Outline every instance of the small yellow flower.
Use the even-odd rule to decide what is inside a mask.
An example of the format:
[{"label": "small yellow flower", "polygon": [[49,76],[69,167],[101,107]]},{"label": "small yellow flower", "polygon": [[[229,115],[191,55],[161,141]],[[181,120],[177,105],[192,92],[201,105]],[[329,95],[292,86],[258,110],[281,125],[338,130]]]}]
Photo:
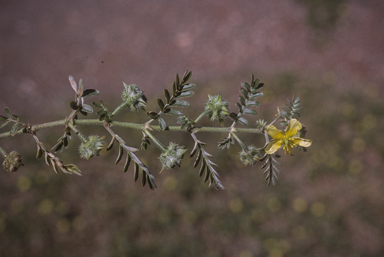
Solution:
[{"label": "small yellow flower", "polygon": [[284,133],[271,124],[266,129],[266,130],[273,140],[266,146],[265,151],[268,154],[272,154],[274,153],[283,146],[284,151],[285,149],[285,154],[291,154],[293,146],[297,146],[308,147],[311,145],[312,141],[307,139],[300,138],[297,134],[299,130],[301,130],[302,126],[300,122],[296,119],[291,119]]}]

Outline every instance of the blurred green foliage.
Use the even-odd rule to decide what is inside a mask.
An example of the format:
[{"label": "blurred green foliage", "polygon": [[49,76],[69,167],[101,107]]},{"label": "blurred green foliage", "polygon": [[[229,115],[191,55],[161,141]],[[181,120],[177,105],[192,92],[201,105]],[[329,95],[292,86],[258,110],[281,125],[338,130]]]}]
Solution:
[{"label": "blurred green foliage", "polygon": [[[157,178],[158,190],[149,190],[134,182],[131,167],[126,174],[121,171],[123,163],[113,167],[117,149],[107,152],[103,151],[91,161],[82,160],[75,154],[79,141],[75,138],[69,143],[69,149],[58,156],[64,160],[75,160],[83,173],[83,177],[55,174],[41,162],[34,161],[34,151],[26,150],[22,152],[27,166],[12,174],[5,172],[0,172],[0,256],[206,256],[268,256],[272,257],[293,256],[343,256],[384,256],[383,242],[384,238],[384,176],[382,170],[384,151],[383,127],[384,105],[374,85],[366,85],[363,81],[345,82],[332,73],[302,75],[293,72],[273,75],[265,80],[267,87],[260,101],[263,108],[256,118],[271,117],[276,110],[276,103],[282,103],[293,95],[300,96],[303,108],[301,122],[308,127],[308,137],[314,141],[306,154],[295,151],[296,158],[285,157],[280,182],[274,187],[266,187],[259,165],[245,169],[238,159],[239,146],[233,146],[228,151],[216,150],[216,144],[207,144],[208,151],[213,153],[226,190],[216,190],[206,187],[196,175],[198,171],[191,168],[193,160],[186,158],[181,169],[167,170],[160,174],[159,151],[152,145],[139,157],[146,163],[151,163],[152,169]],[[180,133],[174,140],[190,149],[193,145],[192,139]],[[223,136],[209,134],[201,137],[202,141],[219,142]],[[63,132],[58,130],[56,135],[46,135],[42,140],[53,143]],[[119,134],[129,140],[129,132],[116,129]],[[135,115],[131,113],[124,117],[134,123]],[[256,140],[259,135],[249,136],[249,141]],[[34,144],[23,137],[24,144]],[[134,147],[139,147],[140,141],[132,143]]]}]

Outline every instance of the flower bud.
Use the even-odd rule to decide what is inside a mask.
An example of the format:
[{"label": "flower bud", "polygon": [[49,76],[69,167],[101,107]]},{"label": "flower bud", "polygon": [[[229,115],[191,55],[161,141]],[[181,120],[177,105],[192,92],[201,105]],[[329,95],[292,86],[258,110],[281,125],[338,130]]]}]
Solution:
[{"label": "flower bud", "polygon": [[100,151],[103,149],[103,142],[104,136],[102,137],[100,137],[96,135],[91,135],[93,136],[89,136],[87,142],[82,142],[79,148],[80,157],[88,160],[89,159],[94,156],[98,156]]},{"label": "flower bud", "polygon": [[176,165],[180,167],[181,164],[183,159],[184,154],[187,150],[180,146],[174,143],[170,142],[169,146],[165,152],[160,155],[160,160],[163,166],[162,170],[165,168],[170,169],[175,167]]},{"label": "flower bud", "polygon": [[136,111],[137,113],[140,109],[144,109],[146,105],[147,99],[145,96],[143,91],[141,91],[137,85],[133,84],[128,85],[124,83],[125,88],[121,96],[124,102],[129,108],[132,111]]},{"label": "flower bud", "polygon": [[252,145],[247,147],[249,149],[245,150],[243,149],[240,153],[240,160],[246,165],[250,164],[251,165],[252,165],[260,159],[260,153],[259,149]]},{"label": "flower bud", "polygon": [[2,165],[3,165],[3,168],[9,172],[13,172],[17,171],[20,166],[24,166],[23,162],[22,164],[22,158],[20,154],[15,151],[13,151],[11,152],[5,156],[5,159]]},{"label": "flower bud", "polygon": [[222,96],[220,94],[216,96],[214,96],[208,95],[209,99],[208,101],[205,105],[205,110],[209,112],[209,116],[211,120],[212,121],[216,119],[217,119],[221,122],[219,123],[223,122],[224,118],[229,115],[228,106],[228,102],[222,100]]}]

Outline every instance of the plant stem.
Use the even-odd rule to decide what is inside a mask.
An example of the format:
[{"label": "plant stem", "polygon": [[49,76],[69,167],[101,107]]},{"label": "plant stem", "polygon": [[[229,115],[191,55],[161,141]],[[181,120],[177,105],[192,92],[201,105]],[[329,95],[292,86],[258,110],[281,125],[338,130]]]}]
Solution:
[{"label": "plant stem", "polygon": [[0,153],[4,158],[5,159],[7,155],[6,151],[2,148],[0,146]]},{"label": "plant stem", "polygon": [[208,110],[206,110],[200,114],[195,120],[194,122],[196,123],[202,118],[210,113],[210,111]]},{"label": "plant stem", "polygon": [[151,139],[151,140],[162,152],[162,153],[166,152],[167,149],[166,148],[163,144],[159,141],[146,129],[142,131]]},{"label": "plant stem", "polygon": [[[61,126],[66,126],[69,120],[66,119],[61,120],[39,124],[31,126],[31,131],[35,133],[36,132],[45,129]],[[138,124],[134,123],[113,121],[111,124],[118,127],[128,128],[132,129],[141,130],[145,130],[145,124]],[[199,127],[198,130],[200,132],[212,132],[223,133],[227,132],[228,134],[231,130],[231,127]],[[93,126],[91,125],[103,126],[105,121],[100,121],[97,119],[85,119],[83,120],[76,120],[76,125],[80,125]],[[253,133],[262,134],[262,130],[255,128],[236,128],[236,133]],[[180,126],[169,126],[168,129],[169,131],[186,132]],[[5,132],[0,134],[0,139],[10,137],[12,136],[10,132]],[[160,126],[151,126],[151,129],[155,131],[161,131]],[[25,133],[23,130],[18,130],[14,135]]]},{"label": "plant stem", "polygon": [[123,102],[112,112],[113,113],[109,116],[112,117],[122,110],[123,109],[128,105],[127,102]]},{"label": "plant stem", "polygon": [[233,138],[237,141],[241,148],[246,151],[247,149],[248,151],[248,148],[237,136],[234,132],[229,133],[231,134]]},{"label": "plant stem", "polygon": [[70,127],[70,129],[74,131],[83,143],[85,143],[89,140],[86,138],[87,137],[83,135],[72,123],[68,123],[68,127]]}]

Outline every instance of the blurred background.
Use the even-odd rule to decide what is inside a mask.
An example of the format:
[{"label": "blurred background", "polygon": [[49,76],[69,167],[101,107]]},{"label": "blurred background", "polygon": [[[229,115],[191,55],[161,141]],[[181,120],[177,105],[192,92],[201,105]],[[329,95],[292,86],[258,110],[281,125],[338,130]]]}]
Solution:
[{"label": "blurred background", "polygon": [[[84,162],[77,156],[78,138],[73,139],[68,150],[58,155],[65,163],[74,163],[84,172],[82,177],[54,173],[41,159],[35,160],[35,142],[28,134],[1,140],[1,146],[8,152],[16,149],[23,156],[25,165],[15,173],[0,172],[0,256],[268,256],[273,257],[292,256],[347,257],[384,256],[384,179],[382,168],[384,149],[383,123],[384,43],[384,1],[336,0],[206,1],[132,0],[88,1],[19,1],[1,0],[0,8],[0,113],[7,106],[24,121],[33,124],[62,119],[71,113],[67,103],[75,98],[67,76],[84,80],[85,87],[98,89],[102,95],[87,99],[88,103],[101,99],[112,109],[119,105],[124,82],[139,85],[148,98],[148,110],[157,110],[156,99],[163,96],[163,88],[170,88],[176,73],[183,74],[187,69],[193,71],[192,82],[196,83],[195,94],[189,101],[194,104],[184,112],[193,118],[203,110],[207,95],[221,93],[230,104],[230,111],[234,111],[241,81],[250,81],[252,73],[266,84],[257,117],[248,119],[254,128],[256,119],[273,120],[277,105],[281,108],[294,95],[302,99],[301,121],[308,129],[307,137],[314,142],[307,152],[294,151],[295,157],[281,156],[281,172],[276,186],[267,186],[259,164],[252,167],[244,167],[237,158],[240,148],[236,145],[227,150],[219,150],[216,143],[227,135],[198,135],[207,144],[206,150],[213,155],[226,190],[210,189],[198,176],[198,170],[192,169],[193,160],[186,157],[182,167],[160,173],[159,152],[154,146],[138,154],[156,176],[158,188],[153,191],[133,181],[132,168],[126,173],[122,172],[123,164],[114,165],[116,149]],[[39,139],[50,149],[63,133],[63,127],[38,132]],[[174,135],[156,134],[166,146],[170,139],[189,149],[193,147],[193,140],[185,133]],[[141,133],[115,129],[132,147],[140,147]],[[246,143],[262,146],[263,138],[256,135],[238,134]],[[133,122],[144,122],[148,119],[134,113],[124,113],[118,119]],[[81,127],[84,134],[107,135],[101,128]],[[202,120],[202,125],[217,126],[207,119]],[[168,116],[168,125],[174,125],[176,120]]]}]

